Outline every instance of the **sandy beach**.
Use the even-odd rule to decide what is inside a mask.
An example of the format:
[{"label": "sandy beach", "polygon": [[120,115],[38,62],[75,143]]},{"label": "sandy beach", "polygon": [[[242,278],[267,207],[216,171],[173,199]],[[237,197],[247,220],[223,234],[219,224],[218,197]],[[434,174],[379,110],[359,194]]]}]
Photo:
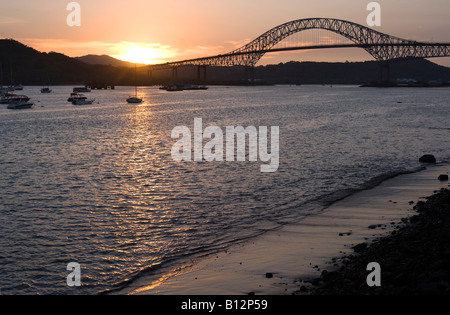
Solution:
[{"label": "sandy beach", "polygon": [[330,271],[337,270],[343,258],[353,252],[353,246],[365,242],[370,242],[388,234],[403,225],[404,219],[415,215],[414,205],[442,188],[448,188],[448,181],[438,181],[439,175],[450,173],[449,164],[429,164],[420,172],[402,175],[386,180],[374,188],[358,192],[333,204],[317,215],[310,216],[249,241],[171,271],[159,279],[152,281],[144,277],[137,281],[130,287],[116,293],[120,294],[173,295],[240,295],[244,294],[275,295],[297,294],[302,286],[310,290],[311,279],[318,278],[324,270]]},{"label": "sandy beach", "polygon": [[[401,296],[436,295],[450,295],[450,222],[450,189],[441,189],[440,191],[417,203],[414,208],[417,214],[407,219],[407,223],[394,231],[388,236],[380,238],[370,243],[361,243],[354,247],[355,254],[348,255],[338,270],[323,273],[320,278],[316,278],[311,282],[315,285],[311,291],[302,286],[299,293],[315,295],[389,295]],[[444,180],[449,180],[447,175]],[[378,268],[377,272],[372,268]]]}]

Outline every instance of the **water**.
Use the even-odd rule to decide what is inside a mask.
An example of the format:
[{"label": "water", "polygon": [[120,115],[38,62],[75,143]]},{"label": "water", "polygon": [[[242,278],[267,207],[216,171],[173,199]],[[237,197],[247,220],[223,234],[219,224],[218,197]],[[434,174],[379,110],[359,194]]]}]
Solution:
[{"label": "water", "polygon": [[[94,294],[132,284],[132,280],[144,276],[159,277],[170,267],[184,264],[186,260],[207,254],[321,210],[324,203],[361,188],[385,176],[419,168],[418,157],[429,152],[442,160],[450,158],[449,133],[450,89],[366,89],[350,86],[274,86],[270,87],[212,87],[207,91],[190,91],[170,93],[154,88],[140,88],[146,102],[142,105],[127,105],[124,100],[134,92],[132,88],[119,87],[116,91],[94,91],[89,95],[98,101],[91,106],[74,106],[66,102],[72,87],[53,87],[53,94],[40,94],[39,87],[27,87],[24,91],[36,104],[32,110],[13,111],[0,106],[0,289],[2,294]],[[192,130],[195,117],[203,118],[203,126],[280,126],[280,167],[276,173],[260,173],[261,162],[177,163],[171,159],[171,130],[177,126],[187,126]],[[78,262],[82,269],[82,288],[71,289],[66,284],[68,262]]]}]

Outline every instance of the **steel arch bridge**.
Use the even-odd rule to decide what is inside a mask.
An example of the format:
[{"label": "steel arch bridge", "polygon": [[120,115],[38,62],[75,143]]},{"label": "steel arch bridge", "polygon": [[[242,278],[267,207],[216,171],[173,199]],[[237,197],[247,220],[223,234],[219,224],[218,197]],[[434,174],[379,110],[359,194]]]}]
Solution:
[{"label": "steel arch bridge", "polygon": [[[235,66],[254,67],[263,56],[267,53],[279,51],[333,48],[352,47],[356,47],[363,48],[378,61],[386,62],[410,59],[420,58],[443,57],[450,56],[450,43],[433,43],[408,40],[382,33],[359,24],[343,20],[330,18],[310,18],[291,21],[273,28],[242,47],[229,53],[215,56],[172,62],[149,66],[149,71],[168,69],[174,69],[184,66],[196,66],[200,67],[213,66]],[[336,33],[350,40],[354,44],[336,45],[321,45],[285,48],[277,49],[273,47],[286,38],[296,33],[313,29],[321,29]]]}]

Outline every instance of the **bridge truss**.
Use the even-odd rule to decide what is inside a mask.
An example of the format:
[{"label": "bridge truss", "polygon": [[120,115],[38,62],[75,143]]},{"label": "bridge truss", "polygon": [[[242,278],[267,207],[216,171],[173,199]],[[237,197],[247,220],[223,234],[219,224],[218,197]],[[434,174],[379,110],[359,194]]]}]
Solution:
[{"label": "bridge truss", "polygon": [[[215,56],[172,62],[149,66],[149,71],[168,69],[172,69],[184,66],[197,66],[201,67],[210,66],[235,66],[254,67],[258,62],[266,53],[289,50],[336,48],[343,47],[358,47],[364,49],[378,61],[387,62],[401,60],[420,58],[443,57],[450,56],[450,43],[431,43],[408,40],[382,33],[359,24],[343,20],[327,18],[312,18],[308,19],[301,19],[282,24],[268,31],[244,46],[229,53]],[[314,29],[321,29],[336,33],[350,40],[354,44],[336,45],[321,45],[285,48],[274,48],[277,44],[286,38],[296,33]]]}]

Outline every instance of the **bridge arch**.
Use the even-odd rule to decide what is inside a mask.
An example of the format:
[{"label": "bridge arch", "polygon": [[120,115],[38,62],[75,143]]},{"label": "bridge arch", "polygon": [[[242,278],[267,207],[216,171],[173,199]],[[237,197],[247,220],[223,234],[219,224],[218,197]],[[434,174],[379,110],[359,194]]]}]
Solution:
[{"label": "bridge arch", "polygon": [[407,40],[379,32],[359,24],[339,19],[325,18],[309,18],[307,19],[301,19],[288,22],[273,28],[242,47],[231,52],[230,54],[242,54],[242,64],[246,66],[254,66],[262,57],[265,53],[286,38],[296,33],[313,29],[320,29],[330,31],[343,36],[364,49],[376,59],[380,61],[389,59],[392,55],[391,51],[392,47],[400,47],[406,45],[414,45],[415,41]]},{"label": "bridge arch", "polygon": [[[286,38],[292,35],[306,30],[319,29],[330,31],[342,36],[354,43],[351,45],[342,45],[339,47],[357,47],[362,48],[372,55],[375,60],[383,62],[418,58],[445,57],[450,56],[450,43],[431,43],[408,40],[382,33],[359,24],[343,20],[331,18],[308,18],[306,19],[300,19],[285,23],[271,29],[249,43],[229,53],[214,56],[178,61],[155,65],[150,65],[150,71],[187,66],[237,66],[254,67],[265,54],[270,52],[277,51],[273,47]],[[328,46],[319,46],[310,46],[309,49],[328,48],[336,48]],[[295,48],[290,50],[303,49],[307,49],[303,47],[301,48]]]}]

